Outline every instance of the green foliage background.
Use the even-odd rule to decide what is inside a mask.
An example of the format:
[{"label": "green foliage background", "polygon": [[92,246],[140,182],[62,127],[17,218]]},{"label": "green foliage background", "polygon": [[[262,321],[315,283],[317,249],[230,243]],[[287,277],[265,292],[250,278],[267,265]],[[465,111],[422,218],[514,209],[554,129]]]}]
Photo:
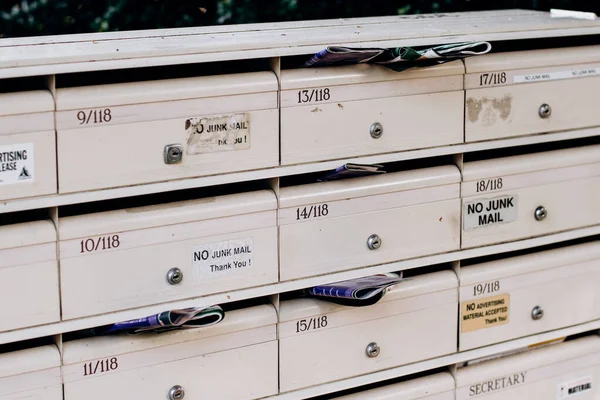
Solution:
[{"label": "green foliage background", "polygon": [[546,10],[553,8],[562,8],[600,13],[600,0],[351,0],[347,1],[333,0],[308,1],[304,0],[158,0],[0,0],[0,37],[10,37],[55,34],[200,26],[222,24],[238,24],[262,22],[375,16],[515,8]]}]

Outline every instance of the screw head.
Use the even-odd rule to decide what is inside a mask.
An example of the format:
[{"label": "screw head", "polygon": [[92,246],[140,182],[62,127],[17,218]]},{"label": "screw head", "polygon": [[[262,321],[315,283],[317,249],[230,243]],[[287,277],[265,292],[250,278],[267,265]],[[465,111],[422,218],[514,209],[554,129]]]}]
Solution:
[{"label": "screw head", "polygon": [[544,206],[541,206],[537,207],[534,213],[534,216],[537,221],[541,221],[545,219],[547,216],[547,211]]},{"label": "screw head", "polygon": [[544,314],[544,313],[543,309],[539,306],[535,306],[532,310],[531,316],[533,320],[539,320],[543,318]]},{"label": "screw head", "polygon": [[366,347],[366,353],[369,358],[373,358],[377,357],[380,353],[380,348],[377,343],[373,342]]},{"label": "screw head", "polygon": [[545,119],[551,116],[552,111],[551,107],[547,104],[542,104],[539,109],[539,113],[540,117]]},{"label": "screw head", "polygon": [[167,282],[172,285],[175,285],[181,283],[183,279],[183,272],[178,268],[171,268],[167,273]]},{"label": "screw head", "polygon": [[380,123],[376,122],[377,123],[373,123],[370,128],[370,134],[372,138],[377,139],[378,139],[382,136],[383,132],[383,127]]},{"label": "screw head", "polygon": [[169,390],[168,397],[169,400],[180,400],[184,399],[185,395],[185,392],[182,386],[178,385],[175,385]]},{"label": "screw head", "polygon": [[369,237],[367,241],[367,245],[370,250],[376,250],[380,248],[382,244],[382,240],[378,235],[374,234],[370,236]]},{"label": "screw head", "polygon": [[183,146],[180,144],[170,144],[165,146],[163,151],[164,161],[167,164],[172,164],[181,163],[183,156]]}]

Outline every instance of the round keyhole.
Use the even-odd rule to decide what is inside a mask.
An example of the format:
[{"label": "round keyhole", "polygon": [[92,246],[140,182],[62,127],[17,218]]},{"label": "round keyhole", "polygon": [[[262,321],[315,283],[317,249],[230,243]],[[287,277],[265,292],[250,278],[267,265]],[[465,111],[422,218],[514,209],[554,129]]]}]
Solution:
[{"label": "round keyhole", "polygon": [[184,399],[185,395],[185,392],[182,386],[177,385],[172,387],[169,391],[168,396],[169,400],[180,400]]},{"label": "round keyhole", "polygon": [[380,353],[380,348],[377,343],[373,342],[366,347],[366,353],[368,357],[372,358],[377,357]]},{"label": "round keyhole", "polygon": [[541,221],[545,219],[547,216],[547,211],[544,206],[541,206],[537,207],[534,213],[534,216],[537,221]]},{"label": "round keyhole", "polygon": [[544,315],[544,311],[543,310],[540,306],[533,307],[531,315],[533,320],[538,320],[542,319]]},{"label": "round keyhole", "polygon": [[550,116],[552,112],[551,107],[547,104],[542,104],[539,109],[539,113],[540,117],[545,119],[546,118],[550,117]]},{"label": "round keyhole", "polygon": [[181,151],[179,149],[175,148],[171,148],[169,151],[169,156],[173,159],[175,159],[179,157],[181,153]]},{"label": "round keyhole", "polygon": [[167,280],[169,284],[174,285],[181,283],[183,279],[183,275],[182,271],[178,268],[173,268],[168,271],[167,276]]},{"label": "round keyhole", "polygon": [[378,235],[374,234],[368,238],[367,243],[369,249],[372,250],[376,250],[380,248],[382,244],[382,240]]},{"label": "round keyhole", "polygon": [[372,138],[377,139],[381,137],[383,133],[383,127],[380,123],[376,122],[377,123],[373,123],[370,128],[370,134]]}]

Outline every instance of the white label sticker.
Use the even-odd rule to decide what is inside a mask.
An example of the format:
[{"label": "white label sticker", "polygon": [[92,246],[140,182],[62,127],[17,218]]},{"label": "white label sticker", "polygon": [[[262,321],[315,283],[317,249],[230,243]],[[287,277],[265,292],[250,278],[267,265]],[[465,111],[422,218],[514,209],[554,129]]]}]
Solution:
[{"label": "white label sticker", "polygon": [[463,209],[463,229],[467,230],[516,221],[517,219],[517,195],[507,195],[505,196],[487,199],[480,199],[470,202],[464,204]]},{"label": "white label sticker", "polygon": [[582,394],[591,392],[593,388],[592,383],[592,376],[588,376],[579,379],[563,383],[558,386],[557,400],[565,399],[573,397]]},{"label": "white label sticker", "polygon": [[556,80],[569,79],[583,77],[600,75],[600,68],[580,68],[582,69],[569,70],[565,71],[547,72],[533,74],[523,75],[518,75],[514,76],[513,81],[515,83],[521,83],[543,81]]},{"label": "white label sticker", "polygon": [[24,183],[30,183],[34,182],[34,147],[33,143],[25,143],[2,146],[0,146],[0,185]]},{"label": "white label sticker", "polygon": [[240,113],[238,114],[193,118],[185,120],[185,126],[187,137],[187,147],[186,154],[191,155],[224,151],[250,149],[250,116],[246,113]]},{"label": "white label sticker", "polygon": [[242,269],[251,268],[253,261],[253,241],[252,237],[247,237],[219,242],[200,245],[194,247],[192,255],[192,264],[194,279],[202,279],[209,278],[231,274]]}]

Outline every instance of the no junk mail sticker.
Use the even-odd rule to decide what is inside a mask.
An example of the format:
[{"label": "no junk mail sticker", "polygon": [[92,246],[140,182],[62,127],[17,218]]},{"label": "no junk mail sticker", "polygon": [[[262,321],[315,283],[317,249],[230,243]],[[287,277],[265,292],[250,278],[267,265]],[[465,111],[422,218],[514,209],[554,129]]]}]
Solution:
[{"label": "no junk mail sticker", "polygon": [[507,195],[505,196],[487,199],[478,199],[464,204],[463,215],[464,216],[463,227],[466,230],[485,227],[487,226],[512,222],[517,220],[517,195]]},{"label": "no junk mail sticker", "polygon": [[4,146],[0,146],[0,185],[3,185],[34,182],[34,151],[32,142],[23,144],[17,144]]},{"label": "no junk mail sticker", "polygon": [[250,116],[246,113],[236,114],[217,116],[194,118],[186,119],[185,124],[187,143],[187,147],[186,154],[191,155],[206,153],[225,151],[250,149]]}]

